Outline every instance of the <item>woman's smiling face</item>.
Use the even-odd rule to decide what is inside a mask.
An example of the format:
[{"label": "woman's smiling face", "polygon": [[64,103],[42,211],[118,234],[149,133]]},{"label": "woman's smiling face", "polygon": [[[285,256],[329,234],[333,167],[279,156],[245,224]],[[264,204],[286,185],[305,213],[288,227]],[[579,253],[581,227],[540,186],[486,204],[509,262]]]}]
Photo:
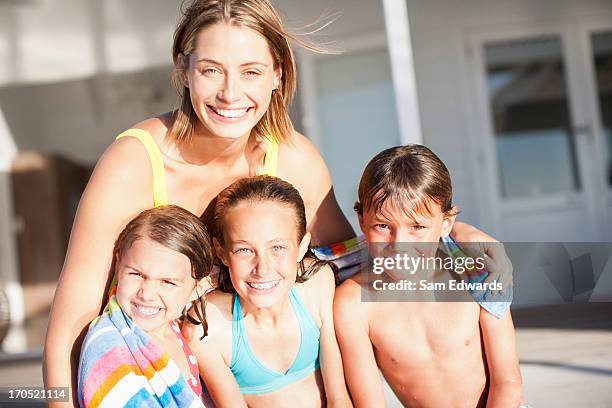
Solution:
[{"label": "woman's smiling face", "polygon": [[244,202],[228,210],[223,220],[224,241],[222,245],[217,242],[217,252],[224,264],[228,266],[232,284],[241,299],[256,308],[268,308],[276,305],[286,298],[291,287],[295,284],[298,264],[308,247],[308,235],[299,243],[294,209],[275,202],[265,201],[263,202]]},{"label": "woman's smiling face", "polygon": [[195,38],[194,52],[181,60],[185,70],[184,83],[189,88],[192,106],[204,128],[213,136],[228,138],[238,138],[248,135],[268,109],[273,89],[279,86],[281,75],[281,68],[276,68],[266,40],[262,35],[250,29],[223,23],[216,23],[202,30]]}]

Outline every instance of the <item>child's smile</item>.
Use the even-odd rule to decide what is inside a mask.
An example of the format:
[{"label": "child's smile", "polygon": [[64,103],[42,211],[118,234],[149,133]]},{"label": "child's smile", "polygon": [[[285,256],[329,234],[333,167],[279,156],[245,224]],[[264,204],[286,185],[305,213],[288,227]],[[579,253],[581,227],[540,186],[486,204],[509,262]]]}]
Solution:
[{"label": "child's smile", "polygon": [[148,332],[161,328],[165,330],[168,322],[180,315],[195,286],[195,281],[191,275],[191,264],[187,256],[167,248],[149,239],[139,239],[129,248],[118,266],[118,279],[117,300],[124,310],[138,326]]}]

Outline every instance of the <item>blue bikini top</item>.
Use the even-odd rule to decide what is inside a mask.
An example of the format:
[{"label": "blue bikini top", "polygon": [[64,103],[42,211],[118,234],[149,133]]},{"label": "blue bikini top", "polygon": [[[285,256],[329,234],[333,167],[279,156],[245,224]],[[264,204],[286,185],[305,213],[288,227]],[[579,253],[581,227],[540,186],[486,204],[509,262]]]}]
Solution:
[{"label": "blue bikini top", "polygon": [[294,361],[286,373],[278,372],[263,365],[255,356],[250,346],[243,320],[243,314],[238,296],[234,294],[234,301],[232,331],[232,357],[230,368],[238,384],[242,394],[266,394],[277,390],[289,384],[304,378],[319,368],[320,330],[293,288],[290,289],[289,296],[291,303],[299,324],[301,338],[299,351]]}]

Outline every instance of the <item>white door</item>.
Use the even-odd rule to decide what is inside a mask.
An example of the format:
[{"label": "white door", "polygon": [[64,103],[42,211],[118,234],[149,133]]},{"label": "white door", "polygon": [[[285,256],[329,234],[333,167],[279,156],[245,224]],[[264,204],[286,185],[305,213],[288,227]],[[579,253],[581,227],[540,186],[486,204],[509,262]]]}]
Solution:
[{"label": "white door", "polygon": [[[471,78],[476,100],[473,122],[480,148],[483,183],[480,195],[488,208],[492,231],[503,241],[555,241],[574,242],[607,240],[611,238],[609,217],[612,200],[610,190],[610,132],[612,56],[610,31],[597,31],[575,21],[497,28],[471,34],[468,45],[472,55]],[[601,77],[598,83],[595,78],[596,72]]]},{"label": "white door", "polygon": [[595,159],[597,179],[600,183],[600,190],[602,194],[598,197],[602,205],[602,214],[601,223],[605,231],[603,241],[612,242],[612,18],[596,20],[584,20],[577,25],[581,43],[580,49],[583,53],[582,58],[587,63],[583,64],[585,81],[584,86],[586,102],[589,106],[588,112],[589,116],[587,120],[591,127],[590,130],[593,136],[597,154]]}]

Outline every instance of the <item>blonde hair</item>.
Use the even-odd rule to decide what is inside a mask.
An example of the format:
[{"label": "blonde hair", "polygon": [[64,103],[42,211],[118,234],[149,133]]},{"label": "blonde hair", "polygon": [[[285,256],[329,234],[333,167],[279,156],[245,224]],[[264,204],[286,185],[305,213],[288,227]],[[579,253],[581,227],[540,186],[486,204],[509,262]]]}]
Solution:
[{"label": "blonde hair", "polygon": [[292,102],[296,90],[297,82],[296,66],[294,54],[290,46],[290,41],[294,41],[303,47],[314,52],[325,53],[325,49],[298,38],[285,29],[278,12],[268,0],[191,0],[183,11],[181,19],[175,31],[172,54],[175,67],[172,74],[172,83],[181,98],[181,105],[174,113],[174,121],[169,133],[170,138],[179,143],[187,142],[193,137],[194,123],[198,120],[191,102],[189,88],[184,85],[182,78],[182,68],[179,59],[179,55],[189,56],[195,48],[195,40],[198,33],[205,28],[216,23],[223,23],[251,29],[262,35],[267,41],[274,63],[274,68],[281,68],[282,76],[278,87],[272,93],[269,108],[253,129],[252,134],[258,138],[271,138],[277,143],[289,140],[293,134],[294,130],[287,108]]}]

